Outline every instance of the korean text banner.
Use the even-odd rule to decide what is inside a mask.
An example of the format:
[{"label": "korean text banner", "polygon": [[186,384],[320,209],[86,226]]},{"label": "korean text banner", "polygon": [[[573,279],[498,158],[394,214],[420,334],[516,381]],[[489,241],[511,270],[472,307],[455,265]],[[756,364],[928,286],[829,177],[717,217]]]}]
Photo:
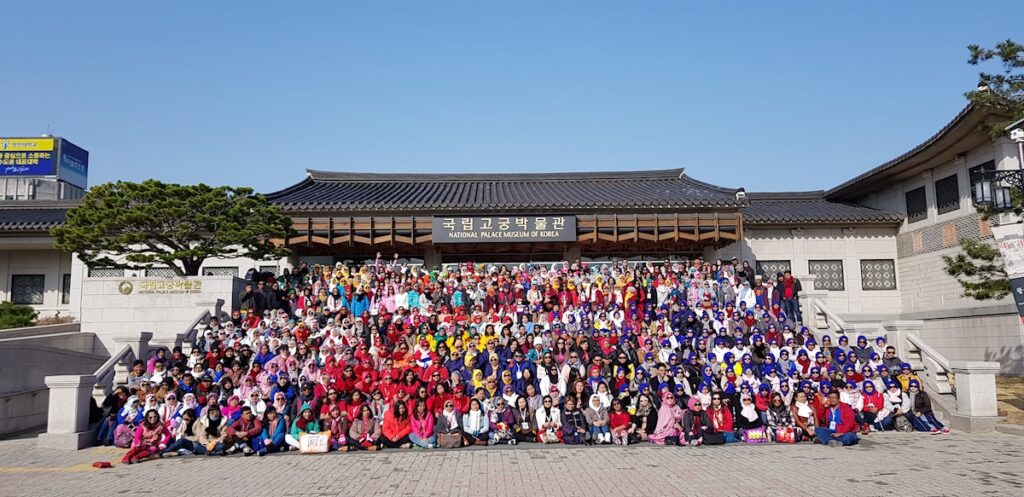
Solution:
[{"label": "korean text banner", "polygon": [[45,176],[55,174],[54,145],[54,138],[0,138],[0,176]]},{"label": "korean text banner", "polygon": [[576,231],[576,217],[572,215],[545,216],[531,215],[509,215],[505,216],[457,216],[432,218],[432,233],[433,243],[478,243],[501,242],[505,243],[526,242],[575,242],[577,238]]},{"label": "korean text banner", "polygon": [[75,145],[69,141],[62,139],[60,145],[59,172],[59,177],[63,180],[71,184],[83,189],[87,188],[87,184],[89,152]]}]

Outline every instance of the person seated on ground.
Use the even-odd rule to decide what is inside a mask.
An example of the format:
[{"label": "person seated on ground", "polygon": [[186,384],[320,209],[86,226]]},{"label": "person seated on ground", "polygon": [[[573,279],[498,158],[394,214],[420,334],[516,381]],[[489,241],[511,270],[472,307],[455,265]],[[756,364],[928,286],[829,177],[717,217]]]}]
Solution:
[{"label": "person seated on ground", "polygon": [[285,418],[281,416],[277,409],[271,406],[267,408],[263,415],[262,426],[262,430],[256,451],[258,456],[263,456],[268,453],[274,453],[286,450],[288,446],[285,441],[288,428],[288,424]]},{"label": "person seated on ground", "polygon": [[713,393],[711,399],[711,405],[706,411],[711,423],[711,431],[722,434],[725,443],[733,443],[738,441],[735,432],[733,416],[731,410],[723,403],[721,393]]},{"label": "person seated on ground", "polygon": [[863,381],[861,389],[862,407],[861,415],[863,422],[861,429],[861,434],[866,434],[876,429],[876,422],[886,417],[887,413],[885,410],[885,401],[882,394],[875,389],[875,384],[870,378]]},{"label": "person seated on ground", "polygon": [[162,450],[166,448],[170,438],[170,433],[162,422],[156,409],[150,409],[145,413],[143,421],[136,427],[132,446],[122,459],[123,464],[132,464],[149,457],[156,455]]},{"label": "person seated on ground", "polygon": [[793,421],[791,409],[785,403],[781,394],[776,392],[771,395],[767,411],[765,413],[767,421],[766,425],[770,431],[769,436],[776,441],[776,434],[780,433],[785,430],[794,430],[795,434],[796,423]]},{"label": "person seated on ground", "polygon": [[848,446],[857,444],[859,440],[857,433],[859,430],[853,410],[847,405],[840,402],[838,391],[831,391],[828,395],[828,406],[821,426],[815,428],[815,436],[820,444],[832,446]]},{"label": "person seated on ground", "polygon": [[648,395],[642,394],[638,396],[636,410],[632,418],[633,431],[638,437],[639,441],[649,441],[649,436],[654,433],[657,427],[658,411],[651,399]]},{"label": "person seated on ground", "polygon": [[482,409],[482,403],[475,397],[470,400],[469,409],[463,416],[462,426],[466,437],[466,441],[465,445],[487,445],[488,440],[489,422],[486,414]]},{"label": "person seated on ground", "polygon": [[301,434],[317,433],[321,431],[321,425],[314,415],[313,410],[308,404],[302,406],[301,410],[298,416],[292,423],[290,431],[285,437],[285,442],[295,450],[300,449]]},{"label": "person seated on ground", "polygon": [[585,417],[581,409],[577,405],[577,399],[573,396],[569,396],[565,398],[565,406],[563,416],[562,439],[565,444],[572,445],[582,445],[588,443],[588,428]]},{"label": "person seated on ground", "polygon": [[408,403],[401,401],[396,401],[392,407],[385,415],[382,427],[382,436],[380,440],[383,447],[388,448],[411,448],[411,443],[409,437],[411,430],[411,423],[409,417]]},{"label": "person seated on ground", "polygon": [[374,451],[378,450],[380,446],[381,431],[381,424],[374,415],[372,410],[369,405],[363,404],[360,409],[359,414],[352,422],[348,435],[348,446],[356,450],[365,450]]},{"label": "person seated on ground", "polygon": [[691,398],[688,403],[688,410],[684,413],[680,424],[682,436],[679,443],[684,443],[694,446],[702,445],[704,440],[704,436],[712,430],[709,416],[703,409],[703,404],[696,398]]},{"label": "person seated on ground", "polygon": [[790,408],[793,419],[798,429],[797,437],[797,441],[806,440],[810,440],[815,434],[815,429],[817,426],[817,420],[815,412],[813,408],[808,401],[806,390],[801,389],[795,392],[792,406]]},{"label": "person seated on ground", "polygon": [[410,419],[411,431],[409,434],[409,440],[415,447],[422,448],[431,449],[436,447],[437,436],[434,433],[435,424],[434,415],[428,410],[426,402],[422,400],[417,400],[414,405]]},{"label": "person seated on ground", "polygon": [[607,409],[602,404],[599,394],[592,394],[590,398],[589,406],[584,413],[589,429],[590,440],[597,444],[609,444],[612,442],[609,424],[609,418]]},{"label": "person seated on ground", "polygon": [[508,444],[515,445],[516,441],[513,430],[514,424],[514,416],[512,412],[508,407],[506,401],[503,397],[498,397],[494,399],[493,408],[488,412],[489,434],[490,438],[488,443],[492,445],[501,444]]},{"label": "person seated on ground", "polygon": [[735,429],[741,433],[746,430],[756,429],[765,426],[762,422],[761,417],[754,403],[754,399],[748,395],[743,395],[740,400],[740,407],[738,411],[738,415],[734,418]]},{"label": "person seated on ground", "polygon": [[920,388],[920,382],[917,380],[911,380],[907,383],[909,387],[907,395],[913,414],[911,420],[914,427],[917,431],[936,433],[949,433],[949,429],[935,418],[931,401],[927,393]]},{"label": "person seated on ground", "polygon": [[262,433],[262,423],[254,414],[251,408],[246,406],[241,408],[241,413],[238,419],[229,425],[226,432],[225,443],[228,447],[226,453],[231,454],[240,450],[246,457],[251,455],[256,452],[253,447],[253,443]]},{"label": "person seated on ground", "polygon": [[[912,407],[907,394],[901,390],[899,382],[895,380],[890,380],[887,384],[887,389],[883,396],[885,403],[885,410],[888,416],[875,423],[882,429],[894,429],[902,431],[912,431],[912,423],[907,415],[911,413]],[[911,429],[903,429],[904,425],[909,425]]]},{"label": "person seated on ground", "polygon": [[675,444],[680,444],[683,428],[682,422],[684,411],[677,405],[675,396],[668,392],[663,393],[661,406],[658,411],[657,424],[653,433],[648,437],[650,441],[658,445]]},{"label": "person seated on ground", "polygon": [[537,425],[534,410],[530,408],[527,396],[521,396],[516,399],[513,411],[514,421],[514,435],[517,442],[537,442]]},{"label": "person seated on ground", "polygon": [[331,434],[328,442],[330,449],[344,452],[350,450],[347,441],[351,423],[350,424],[347,411],[342,408],[338,403],[334,403],[324,406],[329,407],[328,418],[322,422]]},{"label": "person seated on ground", "polygon": [[159,453],[162,455],[173,453],[181,456],[194,454],[194,446],[198,441],[198,437],[193,428],[194,428],[197,415],[195,409],[187,409],[180,413],[180,418],[171,434],[171,441],[166,448]]},{"label": "person seated on ground", "polygon": [[611,410],[609,413],[609,425],[612,439],[616,445],[620,445],[625,446],[629,444],[630,435],[634,433],[636,428],[629,414],[623,407],[622,400],[618,398],[614,398],[611,402]]},{"label": "person seated on ground", "polygon": [[221,413],[220,409],[217,408],[207,409],[206,414],[199,417],[193,430],[198,433],[197,438],[198,443],[194,445],[194,452],[198,455],[224,455],[227,447],[224,442],[226,434],[227,424]]},{"label": "person seated on ground", "polygon": [[[440,413],[437,417],[435,424],[435,436],[445,434],[454,435],[458,435],[462,438],[464,438],[462,427],[462,417],[456,409],[455,404],[453,399],[447,399],[444,404]],[[461,440],[457,445],[461,446]]]},{"label": "person seated on ground", "polygon": [[542,406],[535,411],[535,416],[538,429],[538,441],[545,444],[552,443],[559,443],[562,439],[562,432],[561,413],[559,408],[554,405],[553,398],[549,395],[545,395],[542,400]]}]

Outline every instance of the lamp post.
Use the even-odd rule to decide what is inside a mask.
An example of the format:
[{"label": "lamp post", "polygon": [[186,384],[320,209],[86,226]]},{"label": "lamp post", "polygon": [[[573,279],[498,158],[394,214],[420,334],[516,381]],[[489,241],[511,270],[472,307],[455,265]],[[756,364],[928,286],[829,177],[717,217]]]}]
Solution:
[{"label": "lamp post", "polygon": [[[1016,189],[1019,195],[1024,193],[1024,119],[1020,119],[1006,128],[1010,139],[1018,145],[1017,170],[983,171],[975,180],[975,201],[982,200],[981,204],[990,204],[997,212],[1008,213],[1014,210],[1011,194],[1011,188]],[[995,219],[1001,222],[992,227],[992,233],[1001,256],[1019,316],[1024,324],[1024,225],[1020,216],[1007,215]],[[1013,222],[1005,222],[1002,217],[1012,218]]]}]

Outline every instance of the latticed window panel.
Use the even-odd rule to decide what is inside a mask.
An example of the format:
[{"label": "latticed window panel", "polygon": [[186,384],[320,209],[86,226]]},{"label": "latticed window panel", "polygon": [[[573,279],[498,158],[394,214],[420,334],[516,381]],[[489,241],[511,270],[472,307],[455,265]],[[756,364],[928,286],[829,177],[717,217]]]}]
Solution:
[{"label": "latticed window panel", "polygon": [[88,268],[88,277],[95,278],[113,278],[124,277],[125,273],[125,270],[120,268],[94,267],[96,268]]},{"label": "latticed window panel", "polygon": [[941,179],[935,183],[937,210],[938,214],[942,214],[959,210],[960,206],[960,195],[957,175],[954,175]]},{"label": "latticed window panel", "polygon": [[66,273],[62,275],[61,292],[61,304],[70,304],[71,286],[71,274]]},{"label": "latticed window panel", "polygon": [[38,305],[44,303],[45,285],[45,279],[44,275],[12,275],[11,280],[11,302],[15,304]]},{"label": "latticed window panel", "polygon": [[274,274],[272,275],[276,276],[279,274],[279,270],[278,266],[259,266],[259,272],[264,274],[267,273]]},{"label": "latticed window panel", "polygon": [[808,262],[808,273],[816,276],[814,283],[815,290],[820,290],[841,291],[845,290],[843,264],[843,260],[812,260]]},{"label": "latticed window panel", "polygon": [[176,276],[174,270],[168,267],[158,267],[156,268],[151,268],[146,270],[146,276],[148,277],[171,278]]},{"label": "latticed window panel", "polygon": [[895,261],[891,259],[867,259],[861,261],[861,271],[862,289],[866,291],[885,290],[896,290],[896,280]]},{"label": "latticed window panel", "polygon": [[906,210],[909,223],[923,220],[927,218],[927,202],[925,188],[921,187],[907,192],[906,193]]},{"label": "latticed window panel", "polygon": [[202,276],[231,276],[238,277],[238,267],[206,267],[202,269]]},{"label": "latticed window panel", "polygon": [[758,260],[756,263],[756,273],[765,277],[766,278],[774,278],[777,273],[784,273],[791,270],[791,261],[787,260]]}]

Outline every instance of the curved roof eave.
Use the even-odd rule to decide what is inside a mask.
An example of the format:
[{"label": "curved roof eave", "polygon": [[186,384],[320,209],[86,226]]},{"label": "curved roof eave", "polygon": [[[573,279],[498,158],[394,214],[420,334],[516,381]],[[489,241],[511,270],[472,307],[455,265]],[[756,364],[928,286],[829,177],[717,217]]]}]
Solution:
[{"label": "curved roof eave", "polygon": [[825,198],[832,199],[855,193],[867,182],[882,174],[894,174],[900,170],[901,166],[914,165],[912,161],[936,145],[941,144],[956,131],[962,131],[965,126],[977,127],[989,113],[970,102],[948,123],[932,136],[910,150],[893,159],[886,162],[836,186],[825,192]]}]

